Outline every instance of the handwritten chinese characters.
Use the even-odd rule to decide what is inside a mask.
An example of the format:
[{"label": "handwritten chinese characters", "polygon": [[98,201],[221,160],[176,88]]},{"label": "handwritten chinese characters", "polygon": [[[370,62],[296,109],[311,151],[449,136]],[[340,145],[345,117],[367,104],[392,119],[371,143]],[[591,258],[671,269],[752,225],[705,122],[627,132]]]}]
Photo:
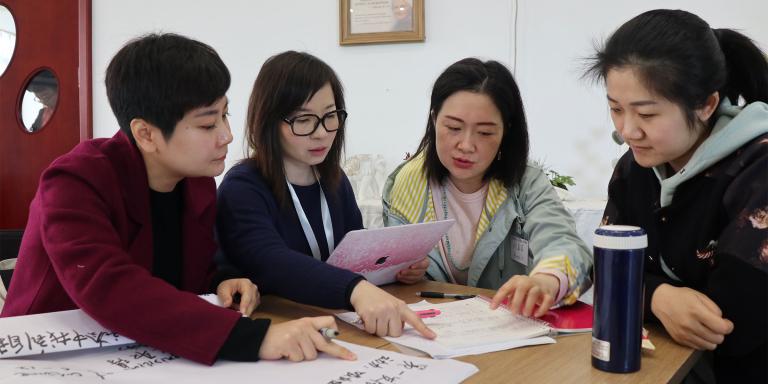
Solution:
[{"label": "handwritten chinese characters", "polygon": [[81,349],[85,347],[102,347],[106,345],[119,345],[124,344],[121,337],[116,333],[104,330],[92,331],[82,333],[75,329],[68,331],[46,331],[43,333],[36,333],[24,332],[21,334],[4,334],[0,333],[0,357],[21,356],[35,354],[40,354],[49,353],[57,350],[64,350]]},{"label": "handwritten chinese characters", "polygon": [[[70,365],[47,362],[45,360],[27,361],[17,365],[10,372],[9,376],[19,379],[33,379],[45,377],[58,379],[63,381],[88,382],[110,381],[109,379],[125,371],[131,371],[159,366],[178,359],[180,357],[141,345],[134,344],[118,347],[100,357],[94,356],[94,361],[87,364],[82,364],[76,360]],[[10,360],[5,363],[13,362]]]},{"label": "handwritten chinese characters", "polygon": [[390,356],[383,355],[369,361],[364,365],[362,370],[355,370],[349,371],[332,380],[328,381],[327,384],[349,384],[356,383],[373,384],[400,383],[403,379],[407,378],[408,373],[412,371],[423,371],[428,367],[427,363],[408,359],[398,360]]}]

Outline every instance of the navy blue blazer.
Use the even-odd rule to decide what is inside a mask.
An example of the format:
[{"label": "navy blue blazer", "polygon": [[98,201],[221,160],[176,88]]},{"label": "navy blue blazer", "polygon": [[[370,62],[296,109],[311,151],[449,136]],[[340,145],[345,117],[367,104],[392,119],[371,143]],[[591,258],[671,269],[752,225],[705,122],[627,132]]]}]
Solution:
[{"label": "navy blue blazer", "polygon": [[[362,277],[350,271],[338,268],[314,259],[291,200],[284,207],[280,206],[260,172],[248,163],[241,163],[228,171],[218,190],[217,231],[224,260],[237,268],[257,285],[261,294],[275,294],[302,303],[329,308],[350,308],[349,298],[352,290]],[[353,191],[347,178],[344,174],[336,191],[323,187],[327,199],[332,220],[335,244],[339,244],[347,232],[362,228],[362,216],[356,204]],[[327,250],[319,212],[320,200],[317,183],[312,194],[312,187],[297,187],[297,193],[314,230],[321,249]]]}]

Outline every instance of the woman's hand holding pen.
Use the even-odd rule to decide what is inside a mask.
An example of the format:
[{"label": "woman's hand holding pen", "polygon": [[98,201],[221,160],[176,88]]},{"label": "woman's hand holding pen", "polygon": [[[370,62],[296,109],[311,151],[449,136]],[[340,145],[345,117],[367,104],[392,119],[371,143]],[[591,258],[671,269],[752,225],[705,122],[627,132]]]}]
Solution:
[{"label": "woman's hand holding pen", "polygon": [[397,280],[402,283],[407,284],[414,284],[423,280],[425,276],[426,271],[429,265],[429,260],[426,256],[424,259],[415,263],[404,269],[400,270],[396,276]]},{"label": "woman's hand holding pen", "polygon": [[[260,303],[260,294],[256,285],[251,282],[252,281],[243,277],[238,279],[230,279],[222,281],[217,288],[217,295],[225,308],[231,308],[239,311],[245,316],[250,316],[251,314]],[[236,300],[236,295],[239,295],[239,300]]]},{"label": "woman's hand holding pen", "polygon": [[[496,309],[506,299],[509,310],[514,314],[521,314],[525,316],[531,316],[540,317],[544,315],[554,303],[554,300],[558,293],[559,289],[559,279],[555,276],[543,273],[538,273],[531,276],[519,275],[514,276],[501,286],[493,298],[491,304],[491,309]],[[534,307],[538,307],[535,311]]]},{"label": "woman's hand holding pen", "polygon": [[345,360],[356,360],[356,355],[340,345],[334,343],[319,331],[323,331],[327,333],[327,329],[338,330],[337,326],[332,316],[323,316],[321,317],[309,317],[270,325],[259,350],[259,358],[266,360],[275,360],[285,358],[294,362],[316,359],[320,351]]},{"label": "woman's hand holding pen", "polygon": [[381,336],[392,336],[397,337],[402,334],[403,323],[407,323],[428,339],[434,339],[437,335],[423,323],[420,317],[407,306],[404,301],[398,299],[367,281],[363,280],[354,287],[351,297],[350,302],[364,323],[365,330],[369,333]]}]

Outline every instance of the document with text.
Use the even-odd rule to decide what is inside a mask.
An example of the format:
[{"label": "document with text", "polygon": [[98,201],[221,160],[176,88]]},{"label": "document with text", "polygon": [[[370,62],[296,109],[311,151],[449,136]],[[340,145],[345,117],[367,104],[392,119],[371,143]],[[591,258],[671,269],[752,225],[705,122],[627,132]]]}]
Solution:
[{"label": "document with text", "polygon": [[[556,343],[549,335],[554,331],[547,324],[537,320],[513,314],[504,307],[500,307],[496,310],[491,310],[486,299],[479,297],[469,299],[436,304],[423,301],[408,306],[415,311],[434,310],[438,315],[423,318],[424,323],[437,333],[437,338],[433,340],[426,339],[408,325],[401,337],[384,337],[389,341],[424,352],[437,359],[484,353],[532,345]],[[363,329],[359,316],[353,312],[336,314],[342,320]]]}]

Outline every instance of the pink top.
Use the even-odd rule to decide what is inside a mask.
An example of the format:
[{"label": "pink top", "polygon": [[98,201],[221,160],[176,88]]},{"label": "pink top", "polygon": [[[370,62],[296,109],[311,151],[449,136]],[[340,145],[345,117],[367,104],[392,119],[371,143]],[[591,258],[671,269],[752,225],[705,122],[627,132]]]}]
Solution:
[{"label": "pink top", "polygon": [[[466,285],[468,278],[468,273],[475,247],[475,237],[479,220],[483,210],[488,189],[488,183],[484,184],[478,191],[471,193],[463,193],[453,184],[449,177],[445,177],[445,188],[434,182],[430,181],[430,187],[437,220],[456,219],[456,224],[451,227],[447,234],[447,243],[445,235],[441,241],[439,248],[446,271],[448,271],[453,283]],[[559,302],[565,295],[568,285],[567,276],[561,271],[549,268],[542,268],[535,272],[549,274],[555,276],[559,281],[559,288],[555,303]],[[446,192],[446,209],[443,208],[442,190]],[[448,252],[448,244],[450,244],[450,252]]]},{"label": "pink top", "polygon": [[[439,249],[445,265],[455,283],[466,285],[468,277],[468,273],[475,247],[475,236],[479,220],[482,213],[489,184],[484,184],[478,191],[471,193],[463,193],[446,177],[445,188],[431,181],[430,186],[437,220],[456,219],[456,224],[451,227],[447,234],[447,243],[445,236],[441,241]],[[446,193],[445,208],[443,202],[442,190]],[[448,244],[450,244],[450,252],[448,252]]]}]

